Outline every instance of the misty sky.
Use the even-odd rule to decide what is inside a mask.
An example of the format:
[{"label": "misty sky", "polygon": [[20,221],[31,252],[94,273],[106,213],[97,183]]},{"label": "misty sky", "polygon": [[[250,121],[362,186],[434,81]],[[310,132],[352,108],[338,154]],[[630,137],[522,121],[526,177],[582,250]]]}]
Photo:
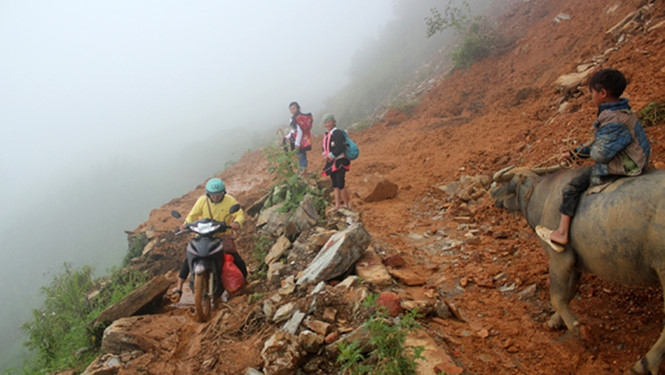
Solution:
[{"label": "misty sky", "polygon": [[[149,211],[183,194],[220,169],[221,161],[207,165],[198,180],[173,183],[182,173],[170,170],[167,160],[184,151],[193,154],[197,151],[187,145],[201,143],[208,136],[250,126],[269,131],[289,120],[288,103],[297,99],[306,111],[318,111],[326,99],[348,82],[347,74],[354,53],[378,34],[393,17],[392,0],[172,1],[88,1],[60,1],[0,0],[0,217],[0,241],[6,260],[0,264],[1,284],[7,286],[1,310],[0,338],[16,337],[19,324],[29,318],[24,303],[35,303],[38,286],[65,262],[86,263],[122,259],[126,246],[123,229],[132,229],[148,218]],[[145,175],[132,174],[134,167],[154,174],[168,190],[156,191]],[[0,342],[0,352],[9,353],[6,342]],[[125,187],[109,192],[109,185]]]},{"label": "misty sky", "polygon": [[3,205],[19,203],[13,197],[28,186],[19,182],[28,177],[42,176],[46,181],[57,180],[63,173],[97,161],[129,154],[139,157],[161,151],[173,141],[185,138],[183,131],[210,131],[210,127],[240,126],[251,117],[254,124],[274,125],[289,116],[285,103],[295,99],[310,108],[317,106],[343,84],[352,53],[364,42],[373,37],[391,17],[391,2],[386,0],[344,1],[190,1],[0,1],[0,50],[4,51],[0,64],[0,168]]}]

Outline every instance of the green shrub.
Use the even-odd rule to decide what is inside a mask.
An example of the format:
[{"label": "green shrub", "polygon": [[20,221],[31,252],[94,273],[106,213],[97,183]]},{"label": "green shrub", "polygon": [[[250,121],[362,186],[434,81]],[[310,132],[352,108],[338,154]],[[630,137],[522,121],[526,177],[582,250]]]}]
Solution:
[{"label": "green shrub", "polygon": [[419,102],[420,101],[416,99],[414,100],[405,100],[395,104],[392,107],[408,115],[412,115],[414,109],[418,106]]},{"label": "green shrub", "polygon": [[253,238],[254,246],[253,255],[259,264],[265,263],[264,262],[271,245],[271,241],[270,238],[264,235],[254,235]]},{"label": "green shrub", "polygon": [[665,122],[665,102],[661,101],[657,101],[655,102],[651,102],[643,108],[639,113],[638,117],[640,121],[645,127],[658,125]]},{"label": "green shrub", "polygon": [[427,32],[427,36],[430,37],[447,29],[452,28],[456,31],[459,42],[457,46],[452,49],[451,56],[454,66],[458,68],[462,67],[467,68],[475,62],[490,56],[504,39],[490,23],[485,17],[480,16],[472,17],[470,7],[467,1],[463,1],[461,7],[455,7],[455,0],[449,0],[448,4],[444,11],[443,15],[435,8],[431,9],[432,16],[426,18]]},{"label": "green shrub", "polygon": [[372,295],[363,303],[367,306],[371,306],[376,310],[362,326],[367,332],[370,339],[369,343],[372,349],[367,358],[362,353],[362,349],[356,340],[349,344],[342,343],[338,346],[340,353],[337,359],[337,363],[341,363],[343,372],[355,375],[367,374],[388,375],[407,375],[416,374],[416,360],[423,359],[422,354],[424,347],[420,346],[405,346],[406,337],[410,332],[420,327],[416,321],[418,315],[416,309],[399,318],[389,318],[384,308],[376,308],[377,295]]},{"label": "green shrub", "polygon": [[276,181],[272,189],[272,193],[263,207],[268,207],[280,203],[285,203],[280,212],[293,212],[300,204],[305,196],[309,194],[312,198],[314,207],[322,217],[327,203],[323,197],[323,191],[315,186],[310,185],[303,176],[298,174],[299,168],[296,156],[295,151],[285,152],[283,149],[273,146],[266,149],[264,153],[269,162],[268,170],[272,173]]},{"label": "green shrub", "polygon": [[130,243],[126,254],[121,265],[125,266],[129,264],[132,259],[141,256],[143,251],[149,240],[144,232],[139,232],[141,233],[133,234],[130,238]]},{"label": "green shrub", "polygon": [[[49,285],[41,288],[40,293],[45,297],[41,308],[33,310],[32,320],[23,324],[21,329],[27,333],[28,339],[25,345],[34,352],[35,358],[30,364],[24,366],[22,374],[41,374],[69,368],[78,369],[89,363],[99,354],[98,350],[100,343],[93,329],[89,324],[107,307],[117,302],[146,281],[147,276],[135,271],[124,269],[114,272],[108,278],[92,279],[93,268],[86,266],[76,270],[66,263],[63,272],[55,277]],[[91,294],[95,290],[100,293]]]}]

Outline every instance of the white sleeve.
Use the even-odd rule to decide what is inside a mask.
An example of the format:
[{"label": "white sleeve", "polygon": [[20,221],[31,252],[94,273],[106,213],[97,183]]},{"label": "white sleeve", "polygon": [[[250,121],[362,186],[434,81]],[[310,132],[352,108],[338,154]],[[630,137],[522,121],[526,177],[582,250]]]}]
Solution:
[{"label": "white sleeve", "polygon": [[299,125],[297,125],[297,131],[296,135],[295,144],[296,147],[300,147],[302,139],[303,133],[303,132]]}]

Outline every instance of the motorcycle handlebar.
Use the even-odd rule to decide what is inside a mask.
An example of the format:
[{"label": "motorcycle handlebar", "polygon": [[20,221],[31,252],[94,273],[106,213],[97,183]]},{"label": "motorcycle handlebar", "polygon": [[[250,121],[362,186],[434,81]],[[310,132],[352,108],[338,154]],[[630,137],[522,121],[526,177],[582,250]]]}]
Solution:
[{"label": "motorcycle handlebar", "polygon": [[227,230],[232,229],[232,226],[225,223],[226,222],[221,222],[209,219],[205,219],[201,220],[198,220],[194,222],[185,224],[183,229],[177,228],[176,227],[175,236],[180,235],[184,233],[193,232],[197,232],[191,229],[192,227],[197,225],[199,222],[203,221],[207,222],[211,222],[216,225],[220,225],[220,229],[214,232],[223,232]]}]

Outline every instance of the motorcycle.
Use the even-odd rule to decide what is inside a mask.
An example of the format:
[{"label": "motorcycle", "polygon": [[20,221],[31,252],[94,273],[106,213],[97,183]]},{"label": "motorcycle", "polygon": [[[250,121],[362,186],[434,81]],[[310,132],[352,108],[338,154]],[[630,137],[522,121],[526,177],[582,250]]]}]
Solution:
[{"label": "motorcycle", "polygon": [[[206,322],[210,317],[213,302],[215,298],[220,296],[222,291],[220,263],[224,248],[221,239],[213,237],[217,233],[224,232],[232,227],[223,222],[210,219],[202,219],[184,225],[184,229],[177,231],[176,235],[192,232],[198,234],[188,242],[186,254],[189,267],[190,289],[194,291],[195,313],[198,322]],[[241,207],[237,204],[230,208],[229,215],[238,211]],[[181,218],[180,212],[172,211],[171,215],[176,218]]]}]

